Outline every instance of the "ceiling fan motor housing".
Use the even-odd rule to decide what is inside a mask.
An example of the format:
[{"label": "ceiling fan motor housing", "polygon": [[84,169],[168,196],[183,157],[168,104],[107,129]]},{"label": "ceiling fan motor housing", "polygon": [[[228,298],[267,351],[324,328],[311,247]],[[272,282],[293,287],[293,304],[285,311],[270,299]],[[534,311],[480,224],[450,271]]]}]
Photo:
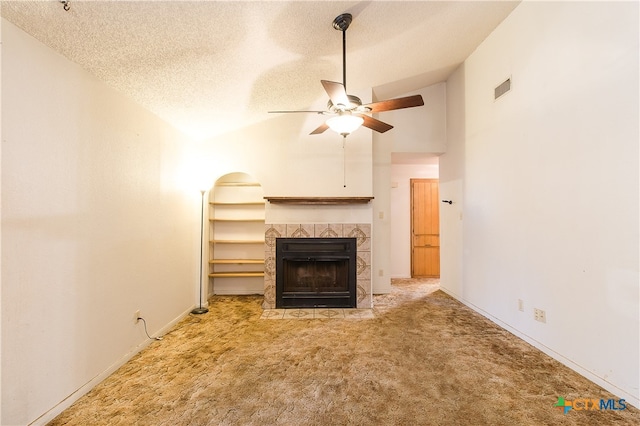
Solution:
[{"label": "ceiling fan motor housing", "polygon": [[351,95],[346,95],[349,101],[349,105],[344,105],[340,104],[334,105],[330,99],[327,103],[327,109],[332,112],[336,113],[341,111],[345,111],[354,110],[362,106],[362,101],[358,97]]}]

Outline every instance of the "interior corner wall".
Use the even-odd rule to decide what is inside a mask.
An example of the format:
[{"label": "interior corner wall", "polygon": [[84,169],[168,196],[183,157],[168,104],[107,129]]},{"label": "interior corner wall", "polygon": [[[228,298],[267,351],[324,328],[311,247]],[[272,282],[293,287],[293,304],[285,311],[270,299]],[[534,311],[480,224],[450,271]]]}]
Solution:
[{"label": "interior corner wall", "polygon": [[441,241],[440,248],[440,286],[448,292],[458,296],[464,294],[463,283],[463,223],[464,201],[465,135],[465,67],[463,63],[447,80],[447,96],[446,100],[447,110],[447,150],[439,159],[439,191],[441,199],[452,200],[451,204],[440,204],[440,214]]},{"label": "interior corner wall", "polygon": [[141,321],[137,325],[134,316],[138,309],[147,322],[149,334],[154,335],[184,315],[196,304],[200,193],[184,193],[177,185],[186,139],[163,121],[108,87],[71,62],[29,36],[9,22],[2,20],[2,156],[1,160],[2,244],[1,372],[3,425],[44,424],[148,343]]},{"label": "interior corner wall", "polygon": [[[639,146],[639,4],[635,2],[522,2],[473,53],[449,83],[448,92],[464,92],[464,99],[450,94],[456,103],[447,119],[465,122],[464,134],[450,135],[449,141],[465,159],[458,158],[464,170],[452,171],[446,153],[441,164],[441,176],[445,176],[453,194],[463,193],[463,252],[452,255],[447,268],[457,268],[455,258],[461,254],[461,268],[443,274],[443,289],[634,406],[639,404]],[[512,90],[494,102],[494,88],[510,76]],[[546,323],[534,321],[533,308],[546,311]],[[524,311],[518,310],[518,300],[523,301]]]},{"label": "interior corner wall", "polygon": [[392,254],[390,249],[392,238],[392,224],[391,173],[391,145],[381,140],[381,134],[374,132],[372,137],[373,151],[373,172],[372,176],[374,200],[372,200],[373,215],[371,265],[372,294],[386,294],[391,292],[391,284]]}]

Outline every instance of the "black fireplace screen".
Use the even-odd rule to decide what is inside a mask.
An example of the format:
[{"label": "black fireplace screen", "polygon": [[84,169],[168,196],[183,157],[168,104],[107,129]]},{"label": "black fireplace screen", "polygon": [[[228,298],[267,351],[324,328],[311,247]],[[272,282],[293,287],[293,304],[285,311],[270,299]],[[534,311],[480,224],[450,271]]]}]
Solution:
[{"label": "black fireplace screen", "polygon": [[324,307],[345,307],[352,308],[356,307],[356,238],[277,238],[276,243],[276,308]]},{"label": "black fireplace screen", "polygon": [[344,291],[348,291],[348,260],[314,260],[284,259],[284,276],[283,290],[285,293],[290,292],[306,292],[310,293]]}]

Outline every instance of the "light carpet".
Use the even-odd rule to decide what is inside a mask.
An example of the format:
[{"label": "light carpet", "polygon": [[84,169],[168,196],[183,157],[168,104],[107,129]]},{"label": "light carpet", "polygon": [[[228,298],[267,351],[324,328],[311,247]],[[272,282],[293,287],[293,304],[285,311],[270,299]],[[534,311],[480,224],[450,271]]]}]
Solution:
[{"label": "light carpet", "polygon": [[391,294],[374,296],[374,318],[351,319],[261,320],[261,296],[217,296],[210,299],[210,312],[200,316],[188,316],[160,341],[154,342],[50,423],[55,425],[483,425],[639,425],[640,411],[629,406],[624,410],[564,410],[555,406],[560,396],[571,402],[581,399],[619,399],[471,310],[439,290],[437,280],[395,280]]}]

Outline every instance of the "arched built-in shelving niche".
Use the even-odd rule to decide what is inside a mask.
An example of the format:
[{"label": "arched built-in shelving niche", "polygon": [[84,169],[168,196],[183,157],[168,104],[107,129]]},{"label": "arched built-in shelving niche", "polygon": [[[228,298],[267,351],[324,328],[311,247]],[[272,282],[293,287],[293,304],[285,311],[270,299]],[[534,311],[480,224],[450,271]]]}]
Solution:
[{"label": "arched built-in shelving niche", "polygon": [[225,175],[218,179],[209,195],[209,284],[210,294],[262,294],[264,290],[264,239],[265,205],[262,186],[248,174],[238,172]]}]

